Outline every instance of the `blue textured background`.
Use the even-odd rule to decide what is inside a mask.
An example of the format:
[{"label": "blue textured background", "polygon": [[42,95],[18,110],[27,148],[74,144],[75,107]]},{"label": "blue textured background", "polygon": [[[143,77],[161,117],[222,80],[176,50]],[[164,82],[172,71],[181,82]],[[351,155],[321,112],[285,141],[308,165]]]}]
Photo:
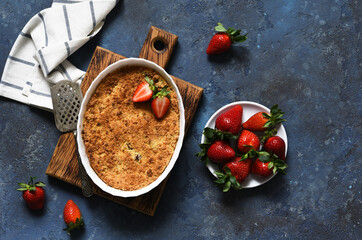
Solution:
[{"label": "blue textured background", "polygon": [[[84,215],[86,228],[72,234],[74,239],[325,239],[361,239],[361,163],[362,108],[361,73],[361,7],[357,0],[347,1],[332,0],[308,1],[282,0],[215,1],[158,0],[154,1],[121,1],[106,19],[106,24],[99,34],[69,58],[81,70],[86,70],[93,52],[97,45],[128,57],[137,57],[150,27],[156,26],[179,36],[178,44],[166,70],[171,74],[204,88],[204,95],[185,140],[180,156],[170,177],[154,217],[147,216],[96,196],[86,200],[79,189],[46,176],[45,172],[60,134],[55,126],[52,114],[0,97],[0,239],[69,239],[63,229],[62,211],[66,201],[71,198],[77,203]],[[289,147],[287,161],[289,165],[286,176],[277,176],[261,187],[223,194],[213,183],[213,177],[194,155],[199,150],[198,145],[204,125],[213,112],[228,103],[241,100],[255,101],[269,107],[277,102],[286,113],[287,121],[284,125],[288,134]],[[51,0],[1,0],[0,5],[0,59],[1,73],[13,43],[27,21],[41,10],[51,6]],[[219,21],[228,27],[241,28],[249,33],[247,41],[223,55],[208,58],[205,51],[213,32],[213,28]],[[20,193],[15,190],[18,182],[27,181],[29,176],[36,176],[46,183],[46,205],[42,212],[32,212],[25,206]]]}]

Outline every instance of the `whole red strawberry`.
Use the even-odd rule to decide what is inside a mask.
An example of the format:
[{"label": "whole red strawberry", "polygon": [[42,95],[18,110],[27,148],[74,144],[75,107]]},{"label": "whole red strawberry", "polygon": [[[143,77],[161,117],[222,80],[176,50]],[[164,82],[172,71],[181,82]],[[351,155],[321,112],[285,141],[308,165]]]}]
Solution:
[{"label": "whole red strawberry", "polygon": [[268,168],[269,162],[265,162],[265,163],[259,160],[261,159],[257,158],[253,164],[251,170],[251,172],[257,175],[264,177],[268,177],[273,173],[273,169],[271,167],[270,169]]},{"label": "whole red strawberry", "polygon": [[242,124],[243,129],[246,129],[252,131],[264,131],[268,129],[273,129],[278,124],[286,120],[281,118],[284,114],[278,107],[278,105],[274,105],[271,109],[271,113],[269,114],[265,112],[259,112],[250,117],[246,122]]},{"label": "whole red strawberry", "polygon": [[68,200],[64,208],[63,215],[64,222],[67,224],[67,228],[62,230],[64,230],[68,232],[66,233],[70,234],[70,231],[76,228],[78,228],[84,225],[83,218],[80,211],[78,207],[73,201],[74,200]]},{"label": "whole red strawberry", "polygon": [[240,183],[241,183],[249,176],[252,159],[248,158],[242,161],[240,161],[241,159],[241,157],[234,157],[231,161],[226,163],[223,168],[224,168],[224,172],[226,167],[230,169],[232,175],[235,176],[236,180]]},{"label": "whole red strawberry", "polygon": [[244,42],[247,38],[247,34],[243,35],[240,35],[241,31],[242,30],[234,30],[234,28],[230,28],[226,29],[221,23],[217,23],[219,24],[215,27],[215,29],[218,33],[215,34],[212,38],[210,42],[206,51],[207,55],[219,54],[225,52],[230,49],[230,48],[233,43],[240,42]]},{"label": "whole red strawberry", "polygon": [[210,160],[217,163],[221,163],[225,162],[229,160],[233,157],[235,156],[235,152],[231,146],[225,141],[218,140],[211,144],[207,152],[207,155]]},{"label": "whole red strawberry", "polygon": [[239,157],[235,156],[233,159],[228,162],[224,164],[223,169],[224,172],[215,172],[218,178],[218,179],[214,182],[223,187],[223,192],[228,192],[231,187],[238,190],[242,188],[240,184],[246,179],[250,172],[251,165],[252,163],[252,159],[248,158],[244,160],[241,161],[241,157]]},{"label": "whole red strawberry", "polygon": [[44,204],[45,196],[45,192],[43,188],[45,184],[41,182],[36,182],[34,185],[34,179],[36,179],[36,177],[30,177],[30,180],[28,184],[23,183],[19,183],[17,184],[21,187],[20,188],[16,190],[24,192],[23,193],[23,198],[28,206],[30,208],[34,210],[38,210],[43,208]]},{"label": "whole red strawberry", "polygon": [[170,97],[169,95],[170,91],[167,91],[167,86],[163,88],[153,96],[154,99],[152,100],[151,105],[152,110],[156,118],[159,119],[163,118],[163,117],[166,113],[167,112],[170,105]]},{"label": "whole red strawberry", "polygon": [[235,135],[238,134],[241,128],[241,123],[242,119],[243,109],[241,105],[238,105],[233,107],[227,111],[218,116],[215,123],[215,127],[220,130],[225,132],[229,132]]},{"label": "whole red strawberry", "polygon": [[258,151],[260,146],[260,141],[257,135],[254,133],[250,131],[246,130],[242,130],[238,140],[238,150],[242,153],[246,153],[251,149],[255,149],[253,150]]},{"label": "whole red strawberry", "polygon": [[275,136],[268,138],[264,145],[264,150],[270,153],[273,153],[277,155],[280,159],[285,160],[285,148],[286,148],[284,140],[280,137],[278,136]]}]

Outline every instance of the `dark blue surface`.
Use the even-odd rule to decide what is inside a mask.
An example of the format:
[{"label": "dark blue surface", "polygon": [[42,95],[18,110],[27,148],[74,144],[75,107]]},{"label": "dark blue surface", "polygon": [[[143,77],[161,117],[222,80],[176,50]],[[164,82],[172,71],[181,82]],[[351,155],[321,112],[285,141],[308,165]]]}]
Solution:
[{"label": "dark blue surface", "polygon": [[[361,239],[361,163],[362,108],[361,73],[361,8],[357,1],[296,1],[292,0],[232,1],[159,1],[121,1],[106,19],[106,24],[99,34],[69,58],[79,68],[86,70],[93,52],[97,45],[128,57],[137,57],[150,27],[155,26],[179,36],[178,44],[166,70],[171,74],[206,89],[204,95],[185,140],[180,156],[171,174],[154,217],[148,216],[96,196],[89,199],[82,197],[81,190],[46,176],[45,172],[60,134],[55,126],[52,114],[0,97],[0,226],[0,239],[70,239],[62,229],[65,225],[62,218],[63,207],[68,199],[73,199],[79,206],[84,216],[86,228],[73,234],[73,239],[327,239]],[[289,165],[286,176],[278,175],[265,185],[257,188],[224,194],[214,185],[212,176],[194,154],[199,151],[198,145],[204,125],[214,112],[227,103],[245,100],[254,101],[269,107],[277,102],[286,113],[287,121],[284,125],[287,131],[289,144],[287,161]],[[1,0],[0,5],[0,59],[1,73],[12,45],[23,27],[32,16],[51,5],[51,0],[21,0],[17,1]],[[205,52],[209,41],[214,32],[213,28],[219,20],[227,27],[240,27],[249,33],[247,41],[223,55],[208,58]],[[46,206],[42,212],[32,212],[25,206],[20,193],[15,190],[18,182],[28,181],[28,176],[36,176],[46,183]]]}]

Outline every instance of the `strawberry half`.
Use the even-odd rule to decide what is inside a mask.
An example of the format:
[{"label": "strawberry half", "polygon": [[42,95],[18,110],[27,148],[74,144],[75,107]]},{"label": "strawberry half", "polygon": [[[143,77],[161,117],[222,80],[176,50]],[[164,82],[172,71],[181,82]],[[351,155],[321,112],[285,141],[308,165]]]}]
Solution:
[{"label": "strawberry half", "polygon": [[36,177],[30,177],[30,180],[28,184],[23,183],[19,183],[17,184],[21,187],[20,188],[16,190],[24,192],[23,193],[23,198],[30,209],[37,210],[42,209],[44,205],[45,196],[45,192],[43,188],[45,184],[41,182],[38,182],[34,184],[34,179],[36,179]]},{"label": "strawberry half", "polygon": [[224,172],[225,173],[219,172],[215,172],[218,178],[218,179],[214,182],[223,187],[223,192],[228,192],[231,187],[237,190],[243,189],[242,188],[240,184],[248,177],[252,163],[252,159],[248,158],[242,161],[240,157],[235,156],[232,160],[224,164],[223,168]]},{"label": "strawberry half", "polygon": [[257,135],[254,133],[250,131],[246,130],[242,130],[238,140],[238,150],[242,153],[246,153],[250,150],[253,149],[256,151],[258,151],[260,146],[260,141]]},{"label": "strawberry half", "polygon": [[170,91],[167,91],[167,86],[166,86],[161,89],[162,90],[158,92],[152,97],[154,98],[151,103],[151,107],[154,114],[157,119],[159,119],[163,118],[167,111],[170,105],[170,97],[169,95]]},{"label": "strawberry half", "polygon": [[150,100],[152,97],[157,88],[156,87],[151,79],[147,76],[145,76],[145,81],[147,82],[143,82],[138,85],[133,95],[132,100],[134,102],[144,102]]},{"label": "strawberry half", "polygon": [[70,234],[70,230],[71,231],[76,228],[79,228],[84,225],[83,218],[81,214],[80,210],[73,200],[68,200],[64,208],[63,215],[64,222],[67,224],[67,228],[63,229],[63,230],[67,231],[68,234]]},{"label": "strawberry half", "polygon": [[238,105],[233,107],[227,111],[218,116],[215,123],[215,127],[220,130],[225,132],[229,132],[235,135],[238,134],[241,128],[242,122],[241,124],[242,119],[243,109],[241,105]]},{"label": "strawberry half", "polygon": [[210,160],[217,163],[221,163],[225,162],[229,160],[233,157],[235,156],[235,152],[231,146],[225,141],[217,140],[210,146],[207,152],[207,155]]},{"label": "strawberry half", "polygon": [[247,38],[247,34],[243,35],[240,35],[241,31],[242,30],[234,30],[234,28],[230,28],[226,29],[221,23],[217,23],[219,24],[215,27],[215,29],[218,33],[214,34],[214,35],[211,40],[206,51],[207,54],[210,55],[219,54],[225,52],[230,49],[230,48],[233,43],[240,42],[244,42]]}]

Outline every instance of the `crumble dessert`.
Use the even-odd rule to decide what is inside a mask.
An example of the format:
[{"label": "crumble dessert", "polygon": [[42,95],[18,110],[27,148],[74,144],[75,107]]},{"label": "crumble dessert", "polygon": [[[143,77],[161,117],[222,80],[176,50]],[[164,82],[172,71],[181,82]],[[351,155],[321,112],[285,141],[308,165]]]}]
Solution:
[{"label": "crumble dessert", "polygon": [[154,182],[164,171],[172,157],[179,135],[179,120],[180,116],[177,97],[175,91],[169,86],[171,103],[168,111],[163,119],[157,120],[152,112],[150,102],[144,102],[136,103],[132,102],[132,96],[135,89],[147,76],[153,80],[156,86],[161,87],[168,85],[161,75],[153,69],[142,67],[124,67],[107,75],[100,83],[90,99],[84,116],[82,136],[90,165],[102,181],[114,188],[126,191],[138,190]]}]

